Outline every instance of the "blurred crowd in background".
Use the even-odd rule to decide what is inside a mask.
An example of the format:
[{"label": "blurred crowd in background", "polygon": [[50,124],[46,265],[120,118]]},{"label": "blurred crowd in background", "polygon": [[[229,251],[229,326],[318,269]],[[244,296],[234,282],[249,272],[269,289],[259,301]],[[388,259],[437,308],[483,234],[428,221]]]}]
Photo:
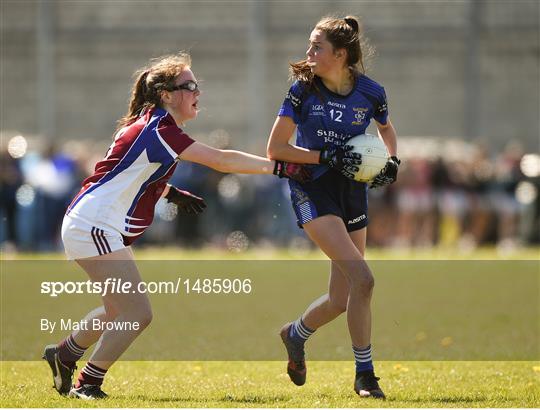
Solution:
[{"label": "blurred crowd in background", "polygon": [[[187,49],[193,56],[193,68],[203,90],[198,119],[189,125],[189,135],[218,149],[228,147],[264,155],[266,139],[286,91],[289,63],[303,59],[312,27],[323,15],[359,15],[368,38],[377,51],[375,58],[367,62],[368,75],[385,86],[388,93],[390,114],[399,134],[399,156],[403,161],[395,185],[370,191],[368,246],[383,248],[450,248],[462,252],[484,246],[497,246],[497,250],[508,251],[540,242],[539,71],[539,4],[537,0],[508,1],[416,1],[412,0],[339,2],[326,0],[292,2],[247,0],[211,2],[199,1],[2,1],[2,46],[0,98],[2,102],[0,150],[0,249],[39,252],[62,250],[60,231],[64,210],[110,144],[107,137],[124,111],[132,81],[131,74],[154,57]],[[234,251],[267,247],[310,249],[311,243],[298,227],[290,203],[287,182],[273,176],[225,175],[197,165],[181,163],[171,182],[205,198],[209,207],[197,218],[179,215],[162,200],[157,206],[155,222],[134,246],[214,247]]]},{"label": "blurred crowd in background", "polygon": [[[540,156],[536,153],[525,153],[518,142],[510,142],[499,152],[491,152],[487,141],[468,142],[458,139],[400,138],[400,152],[402,160],[397,183],[383,189],[370,190],[368,246],[383,247],[451,247],[462,250],[472,250],[479,246],[494,245],[508,250],[540,242],[540,198]],[[162,200],[157,204],[155,222],[134,246],[158,245],[188,248],[210,246],[239,252],[256,247],[280,247],[306,250],[312,245],[298,226],[290,204],[287,182],[273,176],[223,174],[199,165],[186,162],[180,164],[170,182],[203,197],[209,205],[206,211],[198,216],[177,215],[175,207]],[[104,155],[109,144],[77,140],[65,142],[61,145],[38,146],[36,140],[18,135],[4,140],[0,155],[0,217],[0,243],[3,251],[33,251],[46,252],[62,250],[60,230],[65,209],[80,188],[82,180],[91,173],[96,162]],[[228,135],[223,131],[215,131],[206,142],[222,148],[229,146]]]}]

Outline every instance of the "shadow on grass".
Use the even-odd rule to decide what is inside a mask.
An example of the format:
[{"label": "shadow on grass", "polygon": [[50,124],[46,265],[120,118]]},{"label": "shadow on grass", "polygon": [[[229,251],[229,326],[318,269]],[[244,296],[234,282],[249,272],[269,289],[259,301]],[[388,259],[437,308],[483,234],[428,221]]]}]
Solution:
[{"label": "shadow on grass", "polygon": [[454,396],[450,397],[420,397],[407,399],[397,398],[393,398],[391,397],[386,399],[386,402],[394,402],[417,403],[425,403],[429,402],[438,403],[443,405],[446,403],[456,404],[461,403],[476,403],[483,402],[487,401],[487,398],[483,396],[479,397],[467,397]]},{"label": "shadow on grass", "polygon": [[129,400],[131,401],[136,400],[140,400],[144,402],[164,403],[185,402],[202,402],[200,403],[215,401],[210,399],[204,399],[187,396],[169,397],[150,397],[143,395],[140,394],[132,396],[114,396],[114,399],[125,400]]},{"label": "shadow on grass", "polygon": [[[194,403],[210,403],[214,402],[246,404],[261,405],[273,405],[289,401],[290,397],[279,395],[270,396],[254,395],[236,396],[228,394],[221,397],[211,398],[204,398],[187,396],[165,397],[154,398],[139,394],[134,396],[115,396],[114,399],[119,399],[140,400],[147,403]],[[487,398],[483,396],[477,397],[471,397],[449,396],[447,397],[421,397],[405,399],[403,398],[395,398],[389,397],[384,401],[380,401],[381,404],[386,403],[391,405],[393,403],[397,404],[401,403],[416,404],[434,403],[443,407],[447,404],[458,404],[481,403],[487,401]],[[322,393],[316,396],[319,399],[327,399],[332,396]],[[371,402],[380,402],[373,399],[367,399]]]},{"label": "shadow on grass", "polygon": [[199,397],[182,396],[172,397],[162,397],[154,398],[139,394],[134,396],[115,396],[114,399],[119,399],[140,400],[145,402],[164,403],[186,402],[197,403],[220,402],[234,403],[267,404],[273,404],[286,401],[289,399],[284,396],[276,396],[268,397],[256,395],[248,395],[239,397],[231,395],[226,395],[219,398],[207,398],[203,399]]},{"label": "shadow on grass", "polygon": [[279,395],[268,397],[257,395],[249,395],[238,397],[231,395],[226,395],[218,400],[224,402],[241,403],[264,404],[272,404],[280,402],[288,401],[289,399],[285,396],[277,396]]}]

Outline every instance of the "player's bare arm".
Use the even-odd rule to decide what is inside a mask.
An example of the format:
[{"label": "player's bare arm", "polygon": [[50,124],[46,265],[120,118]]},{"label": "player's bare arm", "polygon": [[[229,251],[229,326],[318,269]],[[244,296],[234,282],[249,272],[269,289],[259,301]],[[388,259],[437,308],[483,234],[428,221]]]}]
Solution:
[{"label": "player's bare arm", "polygon": [[397,137],[395,129],[389,118],[385,124],[381,124],[375,120],[376,125],[380,136],[383,140],[388,149],[390,156],[397,156]]},{"label": "player's bare arm", "polygon": [[280,160],[298,163],[309,164],[318,164],[320,152],[306,149],[290,144],[290,141],[297,126],[291,118],[286,116],[278,116],[272,128],[267,146],[267,157],[274,160]]},{"label": "player's bare arm", "polygon": [[223,150],[214,148],[199,142],[195,142],[180,154],[180,159],[201,164],[209,167],[221,172],[234,173],[259,174],[272,174],[274,167],[274,161],[258,156],[251,154],[233,150]]},{"label": "player's bare arm", "polygon": [[305,181],[311,178],[310,172],[302,166],[297,164],[271,160],[263,157],[239,151],[231,150],[223,150],[214,148],[199,142],[195,142],[180,154],[180,159],[195,162],[207,166],[221,172],[232,173],[257,174],[273,174],[283,178],[291,178],[300,181]]}]

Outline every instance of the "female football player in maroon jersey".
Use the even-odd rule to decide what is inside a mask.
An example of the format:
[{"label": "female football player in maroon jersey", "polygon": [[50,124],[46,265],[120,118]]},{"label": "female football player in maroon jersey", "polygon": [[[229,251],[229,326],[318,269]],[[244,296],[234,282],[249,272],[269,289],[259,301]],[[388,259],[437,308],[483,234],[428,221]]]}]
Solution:
[{"label": "female football player in maroon jersey", "polygon": [[[197,117],[200,92],[196,78],[191,69],[191,57],[185,53],[158,58],[137,73],[127,114],[121,119],[113,142],[104,159],[96,164],[94,174],[85,180],[82,188],[67,210],[62,227],[62,237],[68,258],[73,259],[85,270],[91,281],[106,284],[115,280],[131,284],[131,289],[139,289],[141,279],[130,245],[152,223],[155,204],[162,197],[177,205],[180,212],[198,214],[207,206],[203,199],[167,184],[179,160],[197,162],[222,172],[269,174],[305,181],[310,175],[302,166],[269,159],[238,151],[216,149],[193,140],[180,127]],[[107,293],[102,297],[103,305],[90,312],[83,320],[91,324],[123,323],[124,327],[100,326],[74,331],[57,345],[50,345],[45,348],[44,356],[53,371],[54,386],[59,393],[84,399],[94,399],[107,397],[101,387],[106,372],[152,320],[152,310],[146,293],[142,291],[123,293]],[[97,346],[72,387],[72,379],[76,361],[98,340]]]}]

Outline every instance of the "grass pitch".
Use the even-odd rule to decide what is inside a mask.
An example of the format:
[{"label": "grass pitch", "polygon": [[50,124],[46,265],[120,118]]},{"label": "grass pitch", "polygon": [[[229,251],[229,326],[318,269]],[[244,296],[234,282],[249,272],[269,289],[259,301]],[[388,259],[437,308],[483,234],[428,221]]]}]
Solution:
[{"label": "grass pitch", "polygon": [[304,387],[296,387],[290,382],[285,372],[285,362],[119,362],[110,370],[103,388],[111,397],[100,402],[86,402],[59,396],[53,388],[49,368],[45,362],[2,362],[0,399],[2,407],[246,407],[332,407],[345,408],[370,407],[537,407],[540,402],[540,363],[522,362],[382,362],[376,363],[381,385],[389,398],[385,401],[359,398],[352,389],[354,373],[353,364],[349,362],[308,362],[308,381]]},{"label": "grass pitch", "polygon": [[[120,361],[108,373],[103,389],[111,396],[104,401],[86,402],[59,396],[53,388],[50,370],[45,361],[0,361],[0,407],[11,407],[230,407],[332,408],[383,407],[465,407],[469,408],[538,407],[540,403],[540,361],[375,361],[377,374],[381,379],[380,383],[388,398],[386,401],[359,398],[353,391],[354,366],[352,361],[308,361],[308,381],[304,387],[296,387],[290,382],[285,371],[284,361]],[[324,259],[322,255],[315,253],[292,255],[286,252],[252,253],[245,255],[233,255],[225,253],[194,252],[180,253],[171,249],[159,250],[135,251],[139,259],[256,259]],[[408,254],[372,252],[371,259],[456,259],[456,254],[442,250],[430,253]],[[530,249],[513,255],[505,259],[538,260],[538,249]],[[493,250],[487,249],[461,259],[498,259],[499,255]],[[17,255],[21,259],[62,259],[62,255]],[[85,364],[80,361],[79,370]],[[377,360],[377,345],[374,353]]]}]

